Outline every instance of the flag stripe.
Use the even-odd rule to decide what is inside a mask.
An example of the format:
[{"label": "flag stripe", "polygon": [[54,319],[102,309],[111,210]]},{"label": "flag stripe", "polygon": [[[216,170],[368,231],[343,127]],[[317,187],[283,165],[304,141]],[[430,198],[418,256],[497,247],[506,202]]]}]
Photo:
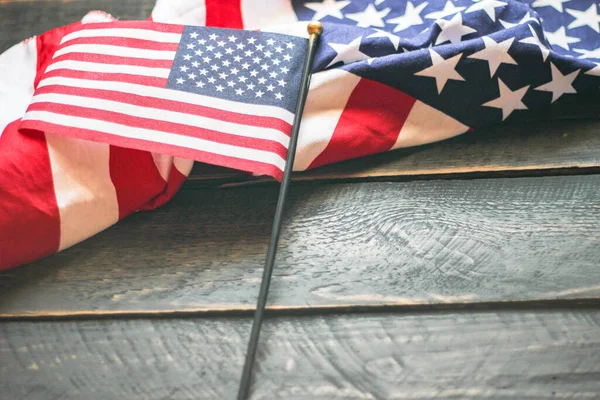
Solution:
[{"label": "flag stripe", "polygon": [[[285,122],[275,118],[265,117],[256,117],[244,114],[230,112],[208,107],[155,98],[147,96],[128,94],[126,96],[121,92],[99,89],[90,89],[67,86],[52,85],[42,87],[37,90],[36,95],[49,93],[60,94],[65,94],[86,97],[104,99],[151,108],[156,108],[185,114],[193,117],[198,116],[202,116],[213,119],[233,122],[254,127],[261,127],[273,129],[279,132],[273,134],[271,140],[279,141],[283,144],[288,142],[289,134],[291,130],[291,125]],[[270,135],[261,135],[259,136],[264,139],[268,139]],[[235,133],[244,136],[249,136],[242,132]],[[186,123],[190,123],[190,120],[185,119]],[[116,112],[122,112],[119,108]],[[77,103],[73,105],[78,105],[81,103]]]},{"label": "flag stripe", "polygon": [[64,46],[55,52],[55,58],[65,54],[73,53],[94,54],[144,59],[155,60],[173,60],[177,51],[142,49],[137,48],[112,45],[98,44],[76,44],[74,45]]},{"label": "flag stripe", "polygon": [[155,77],[167,79],[170,73],[170,69],[164,68],[158,68],[139,66],[126,65],[104,64],[89,62],[65,60],[50,64],[46,70],[48,72],[63,69],[89,72],[110,73],[116,73],[128,75],[137,75]]},{"label": "flag stripe", "polygon": [[[164,88],[168,79],[134,75],[115,73],[93,73],[81,71],[61,69],[59,70],[51,71],[44,74],[44,79],[39,83],[38,88],[44,86],[44,82],[46,82],[50,79],[74,79],[86,82],[92,82],[96,84],[100,87],[106,86],[116,82],[122,82],[126,81],[132,84],[136,84],[145,87]],[[93,80],[89,79],[93,76]]]},{"label": "flag stripe", "polygon": [[[68,53],[55,58],[54,62],[70,61],[68,60],[76,61],[98,63],[103,64],[126,65],[138,66],[156,68],[171,69],[173,62],[172,60],[155,60],[136,58],[129,58],[125,57],[95,54],[75,53]],[[162,83],[167,81],[162,77]],[[61,69],[56,70],[60,71]]]},{"label": "flag stripe", "polygon": [[[269,175],[281,180],[285,164],[285,160],[276,154],[226,145],[221,145],[179,135],[169,135],[169,139],[158,142],[152,141],[154,135],[164,135],[160,132],[154,132],[142,129],[136,129],[107,122],[95,121],[100,123],[96,126],[83,118],[76,118],[61,116],[56,114],[35,111],[31,114],[36,120],[23,120],[19,129],[25,133],[41,131],[60,132],[65,135],[81,138],[86,140],[97,141],[100,137],[104,141],[118,146],[160,153],[169,154],[188,159],[196,159],[203,162],[256,173]],[[51,120],[56,115],[57,123],[45,122]],[[104,130],[89,129],[88,127],[103,128]],[[107,132],[110,128],[119,133]],[[73,121],[71,125],[65,123]],[[189,144],[194,146],[185,146]]]},{"label": "flag stripe", "polygon": [[[106,25],[104,24],[94,24],[94,26],[90,25],[86,29],[78,30],[69,34],[65,35],[61,41],[61,45],[71,40],[82,38],[105,37],[118,37],[136,39],[148,40],[156,42],[169,43],[179,43],[181,38],[182,26],[171,25],[174,27],[173,32],[162,32],[154,30],[132,27],[134,28],[102,28],[95,25]],[[133,22],[134,24],[139,25],[139,22]],[[154,24],[157,25],[162,25],[169,26],[164,24]]]},{"label": "flag stripe", "polygon": [[170,100],[182,103],[220,109],[220,110],[239,113],[255,117],[267,117],[279,119],[291,125],[293,122],[294,115],[286,110],[276,107],[264,105],[250,104],[242,104],[228,100],[215,98],[181,91],[170,90],[125,82],[98,82],[93,80],[81,79],[75,79],[67,77],[49,77],[41,81],[38,87],[43,87],[49,85],[60,85],[94,89],[99,89],[112,90],[127,93],[135,93],[142,96],[147,96],[165,100]]},{"label": "flag stripe", "polygon": [[[239,145],[243,140],[243,146],[251,149],[272,151],[284,158],[289,140],[286,136],[286,143],[281,143],[269,139],[246,136],[241,137],[235,134],[226,134],[222,129],[217,130],[202,126],[193,125],[193,121],[170,121],[166,118],[154,119],[149,116],[135,116],[131,113],[121,113],[116,110],[110,110],[106,107],[92,109],[87,107],[87,104],[62,104],[55,102],[46,103],[42,102],[35,102],[30,106],[29,111],[46,111],[58,114],[76,117],[80,115],[93,115],[93,119],[108,121],[132,127],[162,131],[166,133],[179,134],[183,131],[188,136],[213,142],[232,145]],[[215,127],[221,127],[217,123]]]},{"label": "flag stripe", "polygon": [[84,37],[70,40],[70,41],[61,47],[84,44],[98,44],[107,45],[122,46],[152,50],[160,50],[175,51],[179,48],[179,43],[168,43],[142,39],[117,37],[91,37],[93,38]]},{"label": "flag stripe", "polygon": [[[43,111],[32,110],[27,112],[22,121],[21,128],[26,129],[60,132],[64,129],[69,130],[69,135],[91,140],[97,140],[107,134],[122,138],[124,140],[115,140],[114,145],[122,144],[126,147],[133,147],[127,145],[128,139],[152,142],[153,146],[149,144],[144,149],[161,152],[157,149],[162,144],[211,153],[217,156],[224,156],[273,165],[282,171],[286,162],[281,156],[270,152],[229,145],[186,136],[130,126],[104,121],[81,117],[76,117]],[[77,129],[95,133],[81,134],[77,133]],[[188,153],[185,158],[194,153]]]}]

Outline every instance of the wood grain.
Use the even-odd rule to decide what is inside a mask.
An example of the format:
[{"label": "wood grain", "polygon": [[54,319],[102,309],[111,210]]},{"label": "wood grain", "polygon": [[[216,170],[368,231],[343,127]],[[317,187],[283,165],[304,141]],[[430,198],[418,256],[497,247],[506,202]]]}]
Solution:
[{"label": "wood grain", "polygon": [[[594,105],[597,119],[576,121],[570,120],[507,124],[468,133],[452,139],[428,145],[404,149],[334,164],[295,174],[293,179],[299,181],[363,180],[392,179],[421,179],[470,175],[498,176],[509,175],[547,175],[594,172],[600,171],[600,110],[595,103],[589,103]],[[265,178],[255,177],[236,171],[197,163],[187,183],[188,187],[210,186],[240,182],[249,183],[273,181]],[[561,112],[550,114],[560,119]],[[576,110],[569,114],[564,114],[576,117]]]},{"label": "wood grain", "polygon": [[[591,309],[574,311],[563,310],[522,312],[391,314],[315,317],[296,317],[267,319],[261,338],[252,399],[508,399],[550,399],[597,398],[600,391],[600,310]],[[116,320],[72,322],[13,322],[0,324],[0,384],[4,398],[34,400],[59,399],[233,399],[237,387],[250,325],[250,319]]]},{"label": "wood grain", "polygon": [[[432,181],[322,185],[298,185],[292,188],[269,298],[270,308],[344,307],[350,305],[405,305],[600,297],[600,247],[600,175],[562,177]],[[134,215],[86,242],[41,261],[3,273],[0,282],[0,316],[181,311],[247,310],[254,307],[277,193],[273,186],[222,190],[183,190],[170,204],[153,212]]]}]

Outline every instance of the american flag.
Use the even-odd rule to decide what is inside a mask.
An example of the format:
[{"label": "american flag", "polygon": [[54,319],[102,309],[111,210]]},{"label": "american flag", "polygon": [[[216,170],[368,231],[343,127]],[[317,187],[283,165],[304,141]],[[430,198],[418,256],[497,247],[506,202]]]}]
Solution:
[{"label": "american flag", "polygon": [[297,101],[307,41],[302,38],[274,33],[163,24],[147,21],[86,24],[64,36],[37,88],[21,124],[21,132],[38,131],[56,132],[78,138],[148,151],[159,152],[281,178]]}]

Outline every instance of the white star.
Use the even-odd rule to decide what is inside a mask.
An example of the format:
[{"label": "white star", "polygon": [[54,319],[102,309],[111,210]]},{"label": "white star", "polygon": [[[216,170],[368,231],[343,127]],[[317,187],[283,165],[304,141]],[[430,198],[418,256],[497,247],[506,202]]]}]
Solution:
[{"label": "white star", "polygon": [[205,85],[205,83],[201,81],[197,81],[199,82],[196,82],[196,87],[198,87],[203,88]]},{"label": "white star", "polygon": [[217,35],[213,33],[214,34],[209,35],[209,37],[211,40],[215,40],[217,39]]},{"label": "white star", "polygon": [[248,38],[247,41],[250,44],[254,44],[256,40],[254,37],[250,37],[252,38]]},{"label": "white star", "polygon": [[479,10],[483,10],[489,16],[491,20],[495,22],[496,20],[495,8],[504,7],[507,3],[501,1],[493,0],[484,0],[476,3],[472,5],[466,9],[465,13],[471,13]]},{"label": "white star", "polygon": [[287,44],[286,42],[286,48],[290,49],[294,47],[294,44],[292,42],[288,42]]},{"label": "white star", "polygon": [[579,38],[567,36],[565,28],[566,27],[562,26],[554,32],[545,32],[548,41],[551,45],[555,45],[561,47],[566,50],[570,50],[569,44],[579,42],[580,40]]},{"label": "white star", "polygon": [[240,66],[242,66],[242,69],[248,69],[250,65],[251,64],[249,64],[246,62]]},{"label": "white star", "polygon": [[220,69],[220,67],[219,66],[215,64],[216,65],[212,65],[211,68],[211,70],[216,71]]},{"label": "white star", "polygon": [[218,52],[217,51],[214,55],[214,56],[216,59],[220,59],[222,57],[222,53]]},{"label": "white star", "polygon": [[198,40],[198,42],[200,45],[204,45],[206,42],[206,40],[205,39],[202,39]]},{"label": "white star", "polygon": [[355,39],[349,44],[343,44],[329,43],[329,46],[337,53],[335,57],[329,64],[326,68],[327,68],[339,62],[346,64],[353,62],[365,60],[371,57],[359,51],[362,38],[362,36]]},{"label": "white star", "polygon": [[224,87],[221,85],[217,85],[216,88],[217,91],[222,92],[223,92]]},{"label": "white star", "polygon": [[216,80],[214,77],[209,77],[208,80],[209,83],[213,84]]},{"label": "white star", "polygon": [[195,51],[195,53],[197,56],[201,56],[203,53],[203,51],[199,49]]},{"label": "white star", "polygon": [[264,45],[260,44],[258,45],[256,45],[256,49],[260,51],[262,51],[264,47]]},{"label": "white star", "polygon": [[197,68],[198,66],[199,68],[199,63],[196,61],[195,61],[191,63],[193,67]]},{"label": "white star", "polygon": [[237,95],[241,95],[245,92],[240,88],[239,88],[235,90]]},{"label": "white star", "polygon": [[232,35],[233,36],[229,36],[228,39],[230,42],[234,42],[238,39],[236,37]]},{"label": "white star", "polygon": [[428,2],[422,3],[415,7],[411,1],[408,1],[406,7],[404,14],[395,18],[390,19],[385,22],[392,24],[398,24],[393,30],[393,32],[397,32],[402,31],[416,25],[422,25],[424,22],[420,15],[422,11],[428,4]]},{"label": "white star", "polygon": [[217,42],[217,44],[219,47],[223,47],[225,44],[225,42],[224,41],[221,41]]},{"label": "white star", "polygon": [[194,32],[190,34],[190,36],[192,39],[196,39],[198,37],[198,33],[196,32]]},{"label": "white star", "polygon": [[225,50],[226,54],[231,55],[234,51],[234,50],[230,48],[226,48]]},{"label": "white star", "polygon": [[281,70],[283,73],[287,74],[289,70],[287,67],[282,67]]},{"label": "white star", "polygon": [[238,80],[243,83],[245,83],[247,79],[248,78],[244,76],[240,76],[239,78],[238,76]]},{"label": "white star", "polygon": [[248,50],[244,52],[245,56],[250,57],[253,55],[253,51],[249,50]]},{"label": "white star", "polygon": [[260,63],[261,60],[260,57],[257,57],[253,58],[253,63]]},{"label": "white star", "polygon": [[327,16],[331,16],[339,19],[343,19],[344,17],[341,10],[345,7],[351,2],[346,0],[346,1],[325,0],[322,2],[313,2],[304,4],[304,6],[316,12],[312,19],[315,20],[319,20]]},{"label": "white star", "polygon": [[275,40],[271,39],[269,39],[266,41],[268,45],[273,45],[275,42]]},{"label": "white star", "polygon": [[271,56],[273,53],[269,51],[265,51],[267,52],[264,52],[264,55],[267,57],[271,57]]},{"label": "white star", "polygon": [[532,34],[532,37],[526,38],[519,41],[519,43],[535,45],[538,46],[541,52],[544,63],[545,62],[550,52],[550,50],[542,43],[541,42],[537,33],[534,28],[530,25],[529,24],[529,28]]},{"label": "white star", "polygon": [[284,87],[285,87],[286,83],[284,80],[281,80],[277,81],[279,85],[279,86]]},{"label": "white star", "polygon": [[543,85],[536,87],[535,90],[547,91],[552,93],[552,98],[551,103],[555,102],[559,98],[564,94],[569,93],[576,93],[576,91],[573,87],[572,84],[575,79],[581,70],[577,70],[567,75],[563,75],[557,67],[552,63],[550,63],[551,67],[551,71],[552,77],[551,81]]},{"label": "white star", "polygon": [[502,120],[504,120],[515,110],[526,110],[527,106],[522,103],[522,99],[525,95],[529,87],[529,85],[514,91],[510,90],[499,78],[498,80],[500,96],[493,100],[483,104],[482,106],[497,108],[502,109]]},{"label": "white star", "polygon": [[395,49],[395,51],[397,51],[399,46],[400,37],[391,33],[382,30],[376,29],[375,28],[376,32],[368,36],[367,37],[367,38],[378,37],[388,37]]},{"label": "white star", "polygon": [[467,57],[468,58],[483,60],[488,62],[490,77],[493,77],[501,63],[517,65],[517,63],[508,53],[510,47],[514,41],[514,37],[508,39],[501,42],[498,42],[487,36],[482,37],[485,48]]},{"label": "white star", "polygon": [[185,58],[183,59],[187,61],[191,59],[191,55],[187,54],[186,55],[185,54],[183,58]]},{"label": "white star", "polygon": [[579,49],[574,49],[572,50],[583,55],[579,56],[578,57],[578,58],[583,59],[596,59],[600,60],[600,47],[593,50]]},{"label": "white star", "polygon": [[276,59],[275,59],[272,61],[273,65],[278,66],[280,64],[280,60]]},{"label": "white star", "polygon": [[598,33],[600,33],[600,17],[597,11],[598,7],[596,0],[587,10],[583,11],[576,10],[570,9],[565,9],[569,14],[576,18],[567,28],[571,29],[584,26],[588,26],[592,29]]},{"label": "white star", "polygon": [[187,72],[188,69],[190,69],[186,66],[181,66],[180,69],[181,72]]},{"label": "white star", "polygon": [[263,71],[267,71],[269,69],[269,65],[265,64],[263,64],[262,66],[261,64],[261,68]]},{"label": "white star", "polygon": [[531,12],[527,12],[520,21],[519,21],[515,23],[509,22],[499,19],[499,21],[505,29],[509,29],[515,26],[516,26],[527,23],[527,22],[532,21],[533,21],[537,23],[540,22],[529,13]]},{"label": "white star", "polygon": [[196,76],[196,74],[194,73],[190,73],[192,74],[188,74],[188,78],[192,80],[195,80]]},{"label": "white star", "polygon": [[462,14],[458,13],[449,21],[441,19],[434,22],[442,29],[440,33],[436,40],[435,45],[450,41],[453,45],[461,42],[463,36],[476,32],[476,30],[472,28],[462,24]]},{"label": "white star", "polygon": [[204,69],[200,69],[199,72],[201,75],[207,75],[208,71],[207,70],[203,68]]},{"label": "white star", "polygon": [[227,84],[229,87],[232,87],[236,85],[236,82],[232,81],[228,81]]},{"label": "white star", "polygon": [[252,77],[256,77],[258,73],[258,71],[254,70],[250,72],[250,74]]},{"label": "white star", "polygon": [[215,47],[211,45],[210,45],[205,48],[209,51],[213,51]]},{"label": "white star", "polygon": [[189,49],[193,49],[195,46],[195,44],[193,43],[189,43],[188,45],[187,43],[187,48]]},{"label": "white star", "polygon": [[255,86],[254,84],[250,83],[251,84],[247,84],[247,88],[250,90],[253,90]]},{"label": "white star", "polygon": [[231,64],[232,63],[228,60],[224,60],[226,61],[223,61],[222,65],[225,67],[229,67]]},{"label": "white star", "polygon": [[281,100],[283,97],[284,96],[280,93],[276,93],[278,94],[275,94],[276,99]]},{"label": "white star", "polygon": [[242,50],[247,46],[242,43],[239,43],[236,45],[237,49]]},{"label": "white star", "polygon": [[280,46],[277,46],[275,49],[275,50],[277,53],[281,53],[283,50],[284,49]]},{"label": "white star", "polygon": [[435,78],[438,94],[440,94],[448,80],[464,81],[464,79],[455,69],[462,56],[462,53],[447,59],[445,59],[433,50],[430,47],[429,51],[432,62],[431,66],[414,74],[416,75]]},{"label": "white star", "polygon": [[425,18],[432,19],[438,19],[453,15],[465,9],[465,7],[457,7],[449,0],[448,0],[445,5],[443,9],[443,10],[433,12],[426,15]]},{"label": "white star", "polygon": [[176,84],[182,84],[184,83],[184,79],[182,78],[177,78],[176,82],[178,83]]},{"label": "white star", "polygon": [[572,0],[536,0],[530,5],[535,8],[537,7],[541,7],[550,6],[554,8],[558,11],[562,13],[563,11],[563,3],[567,2]]},{"label": "white star", "polygon": [[233,67],[230,71],[231,74],[236,75],[238,75],[236,74],[240,71],[238,69],[234,67],[234,69]]},{"label": "white star", "polygon": [[285,61],[289,61],[291,60],[291,56],[287,54],[283,56],[283,57]]},{"label": "white star", "polygon": [[266,78],[262,77],[258,79],[259,84],[265,84],[266,80]]},{"label": "white star", "polygon": [[273,85],[269,84],[266,89],[268,90],[266,91],[273,91],[275,87]]},{"label": "white star", "polygon": [[269,74],[271,78],[276,78],[278,74],[276,73],[278,72],[272,72]]},{"label": "white star", "polygon": [[365,10],[358,13],[346,14],[346,18],[356,21],[358,27],[368,27],[372,26],[381,28],[385,27],[385,23],[382,19],[387,16],[391,10],[390,8],[378,11],[373,4],[369,4]]},{"label": "white star", "polygon": [[219,74],[219,77],[224,80],[225,79],[226,79],[228,75],[224,72],[223,72]]},{"label": "white star", "polygon": [[239,56],[236,56],[233,58],[235,62],[239,62],[243,59]]},{"label": "white star", "polygon": [[264,92],[263,92],[259,90],[259,91],[256,92],[256,96],[254,97],[260,97],[261,99],[264,94]]},{"label": "white star", "polygon": [[600,64],[595,64],[595,66],[591,69],[585,72],[585,74],[590,75],[596,76],[600,77]]}]

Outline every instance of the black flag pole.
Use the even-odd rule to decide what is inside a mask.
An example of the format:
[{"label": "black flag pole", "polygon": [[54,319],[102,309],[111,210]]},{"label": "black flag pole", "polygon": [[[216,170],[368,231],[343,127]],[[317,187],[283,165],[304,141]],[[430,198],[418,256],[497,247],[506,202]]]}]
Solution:
[{"label": "black flag pole", "polygon": [[278,198],[268,250],[259,293],[251,332],[237,398],[239,400],[246,400],[249,391],[251,382],[251,375],[256,353],[266,303],[279,239],[284,208],[294,162],[301,120],[308,92],[312,66],[318,40],[323,28],[321,22],[313,21],[308,24],[309,40],[306,59],[303,70],[298,103],[296,108],[286,161]]}]

